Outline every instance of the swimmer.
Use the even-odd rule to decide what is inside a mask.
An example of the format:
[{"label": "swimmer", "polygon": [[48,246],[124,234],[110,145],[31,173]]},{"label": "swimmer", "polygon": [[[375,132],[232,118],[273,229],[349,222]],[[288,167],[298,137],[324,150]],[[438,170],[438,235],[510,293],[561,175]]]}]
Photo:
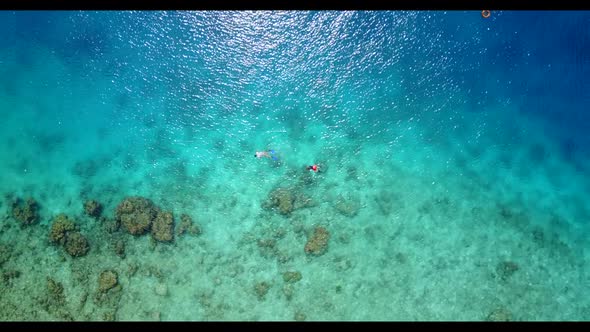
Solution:
[{"label": "swimmer", "polygon": [[269,150],[267,151],[263,151],[257,152],[255,153],[255,157],[259,159],[264,157],[265,158],[270,158],[274,160],[278,160],[278,159],[275,155],[275,151],[273,150]]},{"label": "swimmer", "polygon": [[320,170],[319,166],[315,164],[314,165],[308,166],[307,165],[306,169],[314,172],[319,172]]}]

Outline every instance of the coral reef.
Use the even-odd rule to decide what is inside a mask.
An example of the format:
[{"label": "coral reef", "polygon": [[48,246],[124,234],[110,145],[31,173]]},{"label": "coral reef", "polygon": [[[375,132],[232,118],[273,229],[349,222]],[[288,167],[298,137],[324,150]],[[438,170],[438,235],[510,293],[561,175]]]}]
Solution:
[{"label": "coral reef", "polygon": [[72,316],[68,311],[66,307],[66,297],[64,294],[64,288],[62,284],[49,277],[48,276],[46,286],[46,292],[45,296],[39,299],[40,305],[49,313],[55,316],[60,320],[65,321],[71,321],[75,319]]},{"label": "coral reef", "polygon": [[500,307],[493,310],[487,315],[486,320],[489,321],[511,321],[512,319],[512,315],[507,309],[503,307]]},{"label": "coral reef", "polygon": [[86,159],[88,160],[79,161],[73,166],[72,170],[72,174],[80,177],[86,179],[90,178],[96,175],[100,169],[101,164],[101,160],[91,159]]},{"label": "coral reef", "polygon": [[149,231],[153,221],[157,214],[158,210],[150,200],[143,197],[134,196],[125,198],[116,208],[116,219],[121,222],[124,229],[132,235],[141,235],[146,233]]},{"label": "coral reef", "polygon": [[304,208],[308,208],[313,207],[317,205],[315,201],[309,196],[301,192],[297,192],[295,195],[295,200],[293,206],[293,210],[298,210]]},{"label": "coral reef", "polygon": [[347,167],[346,172],[347,175],[345,179],[347,181],[357,181],[359,177],[358,174],[357,168],[356,167],[352,165]]},{"label": "coral reef", "polygon": [[180,222],[177,228],[176,234],[179,236],[184,234],[188,232],[188,234],[195,236],[199,236],[202,232],[201,228],[198,224],[194,224],[191,217],[190,216],[186,214],[182,214],[180,218]]},{"label": "coral reef", "polygon": [[98,282],[98,291],[102,293],[106,292],[118,285],[118,275],[116,271],[110,270],[105,270],[99,275]]},{"label": "coral reef", "polygon": [[316,176],[310,171],[304,170],[306,171],[301,172],[297,178],[298,184],[304,186],[310,186],[314,184],[316,179]]},{"label": "coral reef", "polygon": [[283,280],[288,283],[295,283],[301,280],[302,278],[302,276],[300,272],[296,271],[290,271],[283,273]]},{"label": "coral reef", "polygon": [[172,242],[174,239],[174,220],[173,216],[171,212],[166,212],[158,211],[155,219],[152,224],[151,233],[153,238],[158,241],[163,242]]},{"label": "coral reef", "polygon": [[156,295],[164,297],[168,295],[168,288],[166,284],[164,283],[158,283],[155,288],[154,290],[156,294]]},{"label": "coral reef", "polygon": [[267,201],[263,202],[262,208],[278,210],[279,213],[283,215],[290,215],[294,209],[295,196],[292,191],[286,188],[278,188],[270,192]]},{"label": "coral reef", "polygon": [[261,256],[267,258],[273,257],[277,255],[278,255],[278,251],[277,244],[275,239],[270,238],[268,239],[259,239],[257,242]]},{"label": "coral reef", "polygon": [[294,316],[294,319],[297,321],[304,321],[306,319],[306,315],[302,312],[301,311],[297,311]]},{"label": "coral reef", "polygon": [[357,215],[361,207],[360,199],[356,196],[349,195],[343,196],[345,195],[338,195],[333,205],[336,210],[343,215],[351,218]]},{"label": "coral reef", "polygon": [[108,321],[117,319],[116,318],[119,307],[120,300],[123,294],[121,284],[119,283],[117,271],[109,270],[103,270],[98,278],[98,288],[94,298],[94,302],[98,308],[102,311],[102,319]]},{"label": "coral reef", "polygon": [[100,217],[101,211],[102,213],[102,208],[101,204],[94,200],[89,200],[84,203],[84,210],[87,215],[96,218]]},{"label": "coral reef", "polygon": [[139,268],[139,266],[138,265],[134,263],[129,263],[127,267],[127,276],[130,277],[134,276],[137,272]]},{"label": "coral reef", "polygon": [[5,285],[9,285],[12,279],[14,279],[20,277],[21,273],[20,271],[16,270],[5,270],[7,271],[3,271],[1,277],[2,277],[2,281]]},{"label": "coral reef", "polygon": [[100,217],[100,221],[106,231],[111,234],[117,232],[120,228],[120,223],[119,219],[116,218],[112,219],[104,217]]},{"label": "coral reef", "polygon": [[282,291],[285,296],[285,298],[289,301],[291,300],[294,294],[294,288],[292,284],[288,283],[283,285]]},{"label": "coral reef", "polygon": [[0,245],[0,267],[10,259],[12,253],[10,248],[9,247],[4,245]]},{"label": "coral reef", "polygon": [[49,238],[50,242],[64,247],[67,253],[73,257],[80,257],[86,255],[90,248],[88,240],[78,231],[78,228],[74,222],[64,214],[59,214],[54,218],[49,234]]},{"label": "coral reef", "polygon": [[496,272],[499,277],[503,280],[505,281],[510,277],[517,271],[519,270],[519,266],[515,263],[510,261],[504,261],[499,263],[496,267]]},{"label": "coral reef", "polygon": [[545,235],[543,229],[537,226],[535,226],[531,232],[532,238],[535,243],[542,246],[544,243],[545,239]]},{"label": "coral reef", "polygon": [[97,281],[98,283],[98,287],[94,298],[94,302],[97,307],[102,313],[102,319],[108,321],[115,320],[116,318],[119,307],[120,300],[123,294],[121,285],[118,278],[119,277],[117,272],[113,270],[103,270],[98,277]]},{"label": "coral reef", "polygon": [[309,237],[304,249],[306,254],[310,254],[315,256],[319,256],[324,254],[327,250],[328,246],[328,242],[330,235],[326,228],[322,227],[315,227],[313,234]]},{"label": "coral reef", "polygon": [[393,196],[389,191],[385,190],[381,190],[375,197],[375,203],[376,201],[378,207],[381,214],[385,216],[389,216],[391,214],[392,210]]},{"label": "coral reef", "polygon": [[280,187],[275,189],[270,192],[266,200],[261,203],[262,208],[275,211],[284,216],[290,216],[296,210],[316,206],[316,202],[309,196],[302,192],[302,188],[298,185],[293,187]]},{"label": "coral reef", "polygon": [[118,256],[122,258],[125,258],[125,242],[121,239],[117,240],[116,240],[113,247],[116,254]]},{"label": "coral reef", "polygon": [[90,249],[88,240],[79,232],[75,231],[77,232],[72,232],[67,234],[65,245],[66,252],[73,257],[80,257],[86,255]]},{"label": "coral reef", "polygon": [[52,226],[51,226],[49,234],[49,238],[50,242],[61,245],[65,245],[68,232],[75,231],[77,228],[74,222],[68,218],[65,214],[62,213],[56,216],[53,220]]},{"label": "coral reef", "polygon": [[61,305],[65,304],[65,298],[63,285],[59,282],[57,282],[51,278],[49,277],[48,276],[46,287],[47,287],[48,299],[51,304],[57,305]]},{"label": "coral reef", "polygon": [[256,294],[258,298],[258,300],[263,300],[268,292],[271,286],[270,284],[264,281],[256,284],[254,288]]},{"label": "coral reef", "polygon": [[116,321],[116,311],[107,311],[105,312],[104,312],[102,317],[103,321],[110,322]]},{"label": "coral reef", "polygon": [[36,201],[32,198],[28,198],[24,203],[21,199],[17,199],[13,202],[12,207],[12,214],[13,218],[20,222],[22,226],[26,226],[31,225],[35,223],[39,220],[38,209],[38,205]]}]

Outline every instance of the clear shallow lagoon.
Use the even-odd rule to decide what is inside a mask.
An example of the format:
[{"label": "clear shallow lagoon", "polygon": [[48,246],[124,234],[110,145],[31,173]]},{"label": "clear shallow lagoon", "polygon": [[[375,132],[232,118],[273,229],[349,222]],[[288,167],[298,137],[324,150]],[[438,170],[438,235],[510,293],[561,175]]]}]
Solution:
[{"label": "clear shallow lagoon", "polygon": [[[0,233],[0,320],[588,320],[590,316],[590,112],[590,12],[495,12],[486,20],[477,12],[7,12],[0,12]],[[127,197],[146,197],[154,204],[146,235],[131,235],[128,225],[142,220],[140,215],[122,216]],[[63,232],[65,244],[51,243],[52,226],[63,212],[77,227]],[[173,241],[157,241],[156,231],[168,232],[163,211],[173,213]],[[93,199],[102,205],[101,219],[87,215],[83,205]],[[89,248],[72,257],[70,244],[81,235]],[[274,148],[281,161],[254,158],[254,152]],[[320,162],[322,173],[309,173],[304,166]],[[16,220],[35,209],[30,226]],[[187,216],[194,227],[180,234]],[[24,201],[33,197],[37,210]]]}]

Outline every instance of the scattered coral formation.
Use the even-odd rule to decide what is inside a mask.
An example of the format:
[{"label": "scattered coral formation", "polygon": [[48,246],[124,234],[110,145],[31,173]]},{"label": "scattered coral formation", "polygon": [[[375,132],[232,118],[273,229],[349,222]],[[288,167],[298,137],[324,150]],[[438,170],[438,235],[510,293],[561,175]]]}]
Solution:
[{"label": "scattered coral formation", "polygon": [[294,207],[293,208],[294,210],[298,210],[304,208],[308,208],[313,207],[317,205],[315,201],[309,196],[301,192],[297,192],[295,195]]},{"label": "scattered coral formation", "polygon": [[157,209],[151,201],[151,200],[141,197],[134,196],[125,198],[116,208],[116,219],[121,222],[124,229],[132,235],[141,235],[146,233],[149,231],[153,221],[157,214]]},{"label": "scattered coral formation", "polygon": [[110,270],[105,270],[99,275],[98,282],[98,291],[102,293],[106,292],[118,285],[118,275],[116,271]]},{"label": "scattered coral formation", "polygon": [[89,200],[84,203],[84,210],[87,215],[96,218],[100,217],[100,215],[102,212],[102,208],[101,204],[94,200]]},{"label": "scattered coral formation", "polygon": [[356,196],[355,196],[348,194],[350,195],[338,195],[334,203],[334,208],[341,214],[347,217],[351,218],[357,215],[361,207],[360,199]]},{"label": "scattered coral formation", "polygon": [[121,239],[117,240],[116,240],[114,244],[114,250],[117,256],[122,257],[120,258],[125,258],[125,242]]},{"label": "scattered coral formation", "polygon": [[283,280],[288,283],[295,283],[301,280],[302,278],[302,276],[300,272],[296,271],[290,271],[283,273]]},{"label": "scattered coral formation", "polygon": [[59,282],[57,282],[51,278],[49,277],[48,276],[46,287],[47,287],[48,299],[51,304],[60,306],[64,304],[65,304],[65,298],[63,285]]},{"label": "scattered coral formation", "polygon": [[166,284],[164,283],[158,283],[155,288],[154,290],[156,294],[156,295],[164,297],[168,296],[168,288]]},{"label": "scattered coral formation", "polygon": [[292,191],[286,188],[279,188],[270,192],[269,196],[267,201],[263,203],[263,207],[276,210],[283,215],[289,215],[293,212],[294,208],[295,196]]},{"label": "scattered coral formation", "polygon": [[78,231],[78,228],[74,222],[66,214],[59,214],[54,218],[49,234],[49,240],[50,242],[64,247],[67,253],[73,257],[80,257],[86,255],[90,248],[88,240]]},{"label": "scattered coral formation", "polygon": [[304,321],[306,319],[306,315],[302,312],[301,311],[297,311],[294,316],[295,321]]},{"label": "scattered coral formation", "polygon": [[8,246],[0,245],[0,267],[10,259],[12,253],[9,247]]},{"label": "scattered coral formation", "polygon": [[314,184],[316,179],[316,176],[310,171],[304,171],[299,173],[299,175],[297,179],[298,183],[303,186],[310,186]]},{"label": "scattered coral formation", "polygon": [[20,222],[24,226],[31,225],[35,223],[39,220],[38,209],[38,205],[36,201],[32,198],[28,198],[25,202],[21,199],[16,199],[12,206],[12,214],[13,218]]},{"label": "scattered coral formation", "polygon": [[279,252],[277,246],[276,240],[271,238],[266,238],[268,239],[259,239],[257,242],[261,256],[267,258],[269,258],[277,256]]},{"label": "scattered coral formation", "polygon": [[275,211],[284,216],[290,216],[296,210],[316,206],[316,202],[309,196],[304,193],[301,186],[296,186],[292,187],[280,187],[273,190],[269,193],[267,199],[261,203],[262,208]]},{"label": "scattered coral formation", "polygon": [[116,311],[111,311],[113,310],[104,312],[102,317],[103,321],[109,322],[116,321]]},{"label": "scattered coral formation", "polygon": [[20,271],[16,270],[5,270],[7,271],[3,271],[1,277],[2,277],[2,281],[5,285],[9,285],[12,279],[14,279],[20,277],[21,273]]},{"label": "scattered coral formation", "polygon": [[347,181],[357,181],[359,177],[357,168],[353,165],[351,165],[347,167],[346,172],[347,175],[345,179]]},{"label": "scattered coral formation", "polygon": [[533,241],[539,245],[543,245],[545,240],[545,235],[543,229],[537,226],[536,227],[535,226],[531,232],[531,233]]},{"label": "scattered coral formation", "polygon": [[87,254],[90,248],[88,240],[79,232],[75,231],[77,232],[72,232],[67,234],[65,245],[66,252],[73,257],[79,257],[83,256]]},{"label": "scattered coral formation", "polygon": [[152,237],[156,240],[162,242],[172,242],[174,239],[174,220],[173,216],[171,212],[166,212],[158,211],[157,215],[153,222],[151,230]]},{"label": "scattered coral formation", "polygon": [[486,318],[487,321],[511,321],[512,319],[512,315],[507,309],[503,307],[499,307],[491,311]]},{"label": "scattered coral formation", "polygon": [[41,305],[47,312],[56,317],[60,320],[65,321],[70,321],[74,320],[74,319],[67,309],[66,302],[66,297],[64,293],[64,288],[62,283],[56,281],[49,277],[48,276],[46,286],[46,292],[45,296],[39,299]]},{"label": "scattered coral formation", "polygon": [[120,223],[119,219],[115,218],[111,219],[113,218],[100,217],[100,221],[106,231],[111,234],[117,232],[120,228]]},{"label": "scattered coral formation", "polygon": [[103,320],[115,320],[116,318],[120,300],[123,294],[121,285],[118,278],[119,277],[117,272],[113,270],[103,270],[98,277],[98,287],[94,299],[94,303],[100,308],[101,308]]},{"label": "scattered coral formation", "polygon": [[194,224],[191,217],[190,216],[186,214],[182,214],[180,218],[180,222],[177,228],[176,234],[179,236],[184,234],[187,233],[191,235],[196,236],[200,235],[203,232],[198,224]]},{"label": "scattered coral formation", "polygon": [[[147,198],[136,196],[126,198],[116,207],[116,220],[120,222],[124,229],[129,233],[133,235],[142,235],[150,231],[153,239],[160,242],[172,242],[174,239],[174,218],[172,212],[162,211],[154,205],[152,201]],[[183,219],[183,233],[188,228],[189,232],[196,233],[201,229],[193,228],[192,221],[186,215]]]},{"label": "scattered coral formation", "polygon": [[291,300],[294,294],[294,289],[293,284],[288,283],[283,285],[282,291],[285,296],[285,298],[289,301]]},{"label": "scattered coral formation", "polygon": [[264,281],[262,282],[260,282],[255,285],[255,292],[259,300],[263,300],[268,292],[271,286],[270,284]]},{"label": "scattered coral formation", "polygon": [[393,206],[393,197],[392,193],[386,190],[381,190],[375,197],[375,203],[376,201],[378,207],[381,214],[385,216],[389,216],[391,214]]},{"label": "scattered coral formation", "polygon": [[322,227],[315,227],[313,234],[309,237],[304,249],[306,254],[310,254],[315,256],[319,256],[324,254],[327,250],[328,246],[328,242],[330,235],[326,228]]},{"label": "scattered coral formation", "polygon": [[504,261],[499,263],[496,267],[496,272],[499,277],[504,281],[511,277],[515,272],[519,270],[519,266],[515,263],[510,261]]},{"label": "scattered coral formation", "polygon": [[68,232],[76,231],[76,226],[74,222],[68,218],[65,214],[62,213],[56,216],[53,220],[52,225],[50,229],[49,238],[50,242],[61,245],[65,245]]}]

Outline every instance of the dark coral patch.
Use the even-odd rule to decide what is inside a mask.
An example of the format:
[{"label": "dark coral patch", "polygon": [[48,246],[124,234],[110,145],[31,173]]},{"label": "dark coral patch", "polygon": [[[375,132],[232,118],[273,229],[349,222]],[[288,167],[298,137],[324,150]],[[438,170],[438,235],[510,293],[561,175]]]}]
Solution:
[{"label": "dark coral patch", "polygon": [[116,217],[127,232],[133,235],[141,235],[146,233],[150,230],[152,223],[156,216],[158,211],[157,207],[148,199],[141,197],[127,197],[116,207]]},{"label": "dark coral patch", "polygon": [[25,201],[18,199],[13,203],[12,208],[12,212],[13,218],[20,222],[24,226],[31,225],[35,223],[39,220],[38,209],[38,204],[33,198],[29,198]]},{"label": "dark coral patch", "polygon": [[328,242],[330,235],[326,228],[322,227],[315,227],[313,234],[309,237],[304,249],[306,253],[311,255],[318,256],[323,255],[327,251],[328,247]]}]

